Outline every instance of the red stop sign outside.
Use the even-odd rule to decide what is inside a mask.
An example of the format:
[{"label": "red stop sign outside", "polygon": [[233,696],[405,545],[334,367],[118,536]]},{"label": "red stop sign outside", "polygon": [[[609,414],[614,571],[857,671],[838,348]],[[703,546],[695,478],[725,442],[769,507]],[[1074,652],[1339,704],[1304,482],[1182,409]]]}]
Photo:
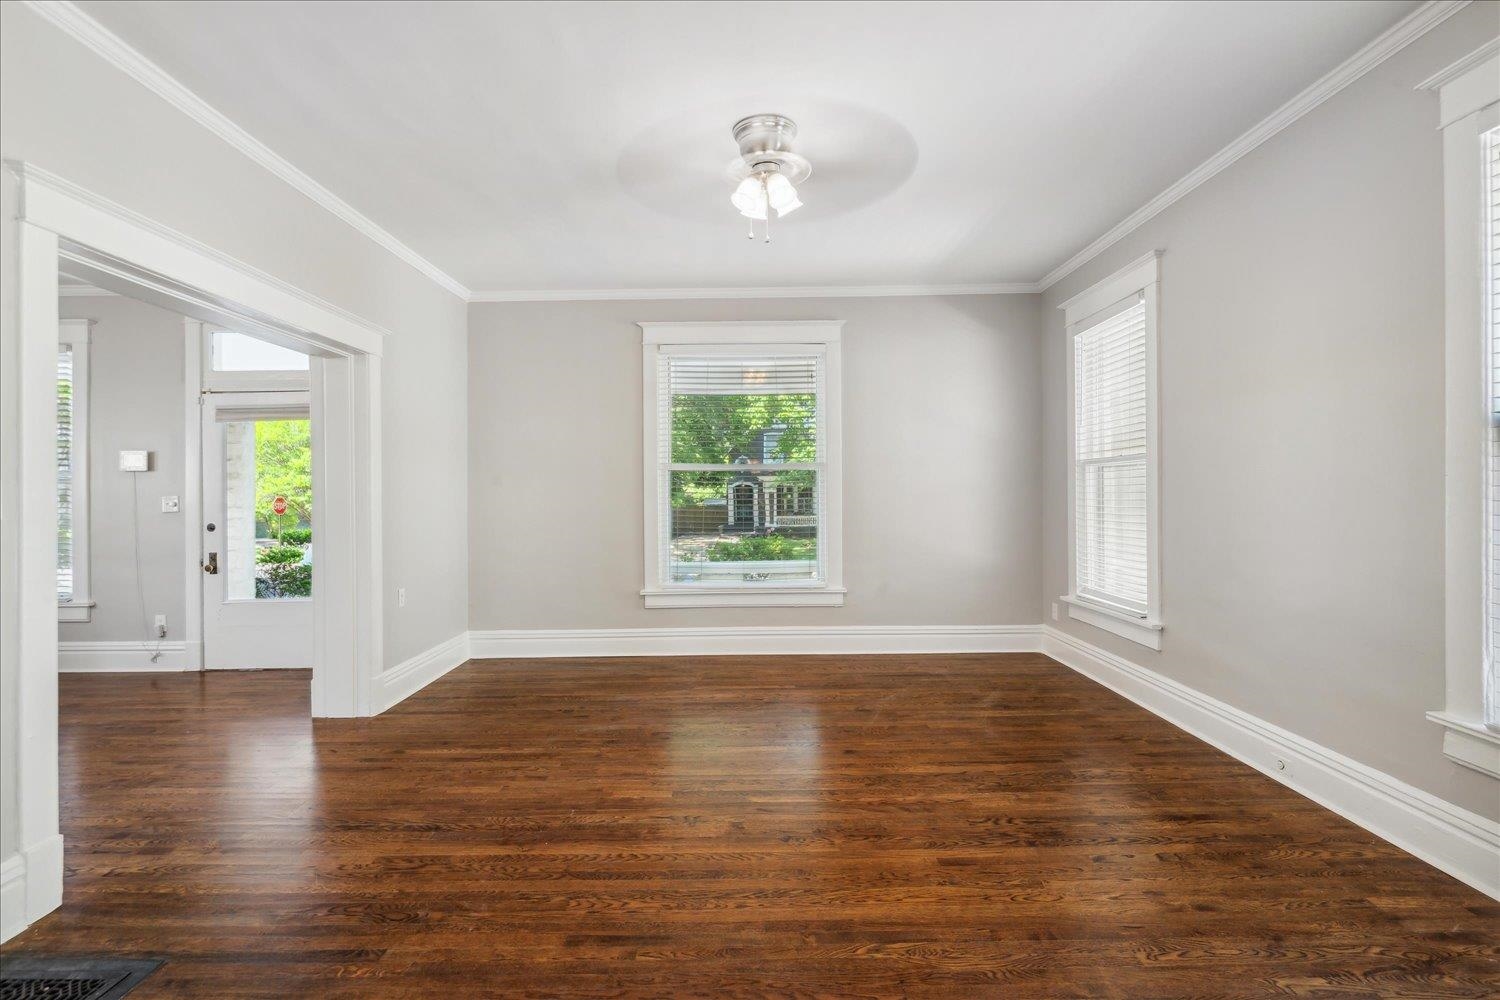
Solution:
[{"label": "red stop sign outside", "polygon": [[273,498],[272,509],[277,516],[286,514],[288,504],[286,498],[281,496]]}]

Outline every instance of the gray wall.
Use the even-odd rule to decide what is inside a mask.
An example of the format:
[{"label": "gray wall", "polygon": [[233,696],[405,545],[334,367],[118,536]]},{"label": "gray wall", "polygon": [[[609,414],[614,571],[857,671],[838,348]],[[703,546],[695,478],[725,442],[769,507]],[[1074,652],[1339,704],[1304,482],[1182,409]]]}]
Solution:
[{"label": "gray wall", "polygon": [[[36,164],[389,329],[383,372],[383,443],[385,587],[384,657],[387,668],[466,630],[467,553],[466,304],[299,193],[18,3],[0,4],[0,156]],[[15,602],[15,534],[8,519],[0,536],[6,598],[0,602],[0,860],[15,852]],[[17,319],[15,184],[5,176],[0,221],[0,371],[13,372]],[[9,390],[0,411],[2,482],[13,482],[16,426]],[[393,591],[406,587],[408,606],[397,609]]]},{"label": "gray wall", "polygon": [[1485,816],[1500,816],[1495,780],[1452,764],[1441,754],[1441,730],[1422,716],[1444,703],[1444,355],[1442,162],[1435,95],[1412,90],[1415,84],[1497,33],[1497,7],[1485,2],[1464,10],[1047,292],[1044,420],[1044,601],[1066,591],[1065,330],[1057,304],[1152,248],[1162,248],[1161,375],[1161,487],[1164,647],[1159,654],[1063,617],[1065,630]]},{"label": "gray wall", "polygon": [[[64,641],[141,641],[153,637],[149,622],[157,612],[168,615],[168,640],[184,639],[184,515],[160,512],[160,498],[165,495],[185,496],[183,391],[184,319],[179,315],[123,296],[60,299],[61,317],[91,319],[89,415],[90,547],[91,596],[96,603],[90,623],[60,623],[59,638]],[[133,545],[132,492],[138,478],[141,575],[147,620],[143,622],[137,594]],[[152,451],[153,469],[146,474],[118,472],[118,451],[132,448]]]},{"label": "gray wall", "polygon": [[[1038,296],[962,296],[946,298],[477,304],[470,308],[470,624],[475,629],[515,627],[632,627],[740,624],[1032,624],[1039,620],[1039,411]],[[643,580],[641,320],[844,319],[845,608],[643,610],[639,593]]]}]

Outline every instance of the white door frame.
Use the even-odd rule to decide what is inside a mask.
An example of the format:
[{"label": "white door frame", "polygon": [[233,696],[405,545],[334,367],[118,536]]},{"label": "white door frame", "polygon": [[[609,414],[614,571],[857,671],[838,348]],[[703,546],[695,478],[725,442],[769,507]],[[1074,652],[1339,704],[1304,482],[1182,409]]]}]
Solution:
[{"label": "white door frame", "polygon": [[322,430],[314,445],[327,457],[313,486],[329,514],[322,536],[320,574],[326,599],[316,603],[312,713],[321,717],[353,717],[374,714],[373,688],[382,663],[381,438],[381,358],[385,330],[31,164],[7,162],[18,195],[16,257],[18,303],[16,544],[17,760],[18,845],[24,866],[24,920],[28,924],[61,904],[63,863],[59,816],[55,506],[56,355],[59,262],[87,281],[206,322],[224,324],[323,358],[313,378],[314,425]]},{"label": "white door frame", "polygon": [[[317,586],[309,597],[272,599],[231,598],[228,592],[231,541],[226,503],[224,424],[227,420],[304,419],[311,425],[309,373],[301,372],[299,388],[283,390],[226,390],[201,393],[200,413],[201,473],[197,486],[201,513],[194,539],[200,566],[207,550],[216,549],[223,557],[214,576],[198,569],[189,582],[196,582],[202,634],[200,669],[234,669],[307,667],[312,657],[312,623],[316,614]],[[316,502],[310,512],[314,557],[321,553],[316,538],[323,519]],[[222,531],[206,534],[205,522],[217,522]],[[313,476],[323,456],[313,453],[310,469]],[[320,359],[312,359],[312,366],[321,364]]]}]

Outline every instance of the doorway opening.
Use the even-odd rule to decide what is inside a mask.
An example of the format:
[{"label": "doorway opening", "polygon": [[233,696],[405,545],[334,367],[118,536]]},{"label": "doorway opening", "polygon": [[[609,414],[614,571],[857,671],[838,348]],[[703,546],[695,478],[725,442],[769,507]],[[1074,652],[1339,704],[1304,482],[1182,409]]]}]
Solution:
[{"label": "doorway opening", "polygon": [[307,354],[204,324],[199,331],[204,359],[200,408],[202,524],[198,537],[203,631],[202,664],[204,669],[294,668],[312,665],[317,591],[313,428],[310,383],[311,358]]},{"label": "doorway opening", "polygon": [[[16,675],[13,708],[20,765],[16,770],[14,829],[21,863],[16,923],[23,926],[60,905],[63,883],[63,840],[59,824],[58,633],[61,612],[58,449],[60,344],[59,274],[62,270],[95,287],[175,312],[193,321],[308,355],[306,406],[310,427],[316,587],[313,593],[310,704],[313,717],[363,716],[377,713],[377,684],[382,663],[381,550],[381,356],[385,331],[306,293],[70,182],[24,163],[7,162],[16,186],[16,252],[6,258],[16,277],[16,361],[6,381],[14,390],[14,519],[7,518],[5,544],[13,553]],[[187,488],[180,498],[184,523],[192,525],[195,541],[177,553],[195,579],[204,575],[196,542],[202,511],[187,509],[199,491]],[[201,419],[187,420],[187,400],[177,397],[199,450],[183,449],[185,483],[201,482]],[[185,633],[201,640],[201,601],[187,601]],[[189,337],[184,371],[201,372],[201,341]],[[149,469],[149,455],[120,455],[129,470]]]}]

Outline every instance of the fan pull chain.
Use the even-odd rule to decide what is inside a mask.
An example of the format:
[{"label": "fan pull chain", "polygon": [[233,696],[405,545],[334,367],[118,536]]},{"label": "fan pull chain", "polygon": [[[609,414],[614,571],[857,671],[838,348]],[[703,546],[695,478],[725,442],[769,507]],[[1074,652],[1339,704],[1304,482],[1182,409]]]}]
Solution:
[{"label": "fan pull chain", "polygon": [[765,236],[764,243],[768,245],[771,243],[771,221],[772,209],[769,202],[768,178],[769,174],[761,174],[761,180],[765,205]]}]

